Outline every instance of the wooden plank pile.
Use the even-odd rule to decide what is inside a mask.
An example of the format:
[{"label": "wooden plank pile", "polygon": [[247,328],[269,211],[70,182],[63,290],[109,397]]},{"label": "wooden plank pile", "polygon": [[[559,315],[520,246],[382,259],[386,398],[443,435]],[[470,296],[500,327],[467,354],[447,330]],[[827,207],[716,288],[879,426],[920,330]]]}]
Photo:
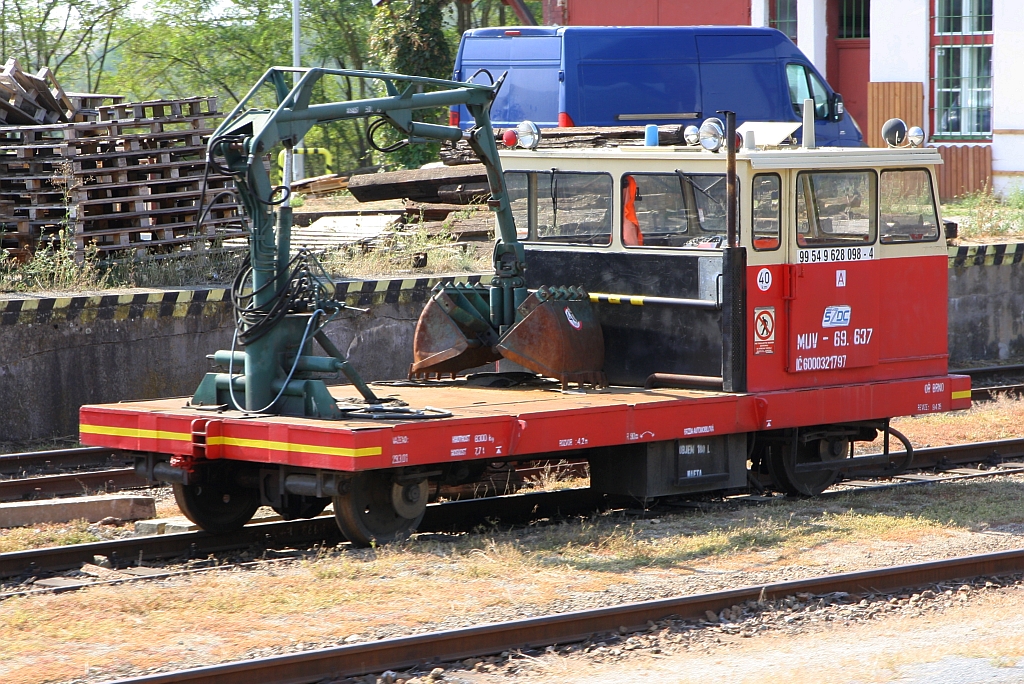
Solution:
[{"label": "wooden plank pile", "polygon": [[348,184],[348,176],[336,174],[326,175],[308,178],[292,183],[291,188],[294,193],[299,193],[308,198],[315,198],[322,197],[336,193],[347,188]]},{"label": "wooden plank pile", "polygon": [[[619,127],[580,127],[546,128],[541,130],[540,147],[547,149],[558,148],[586,148],[609,147],[628,145],[643,145],[645,134],[645,126],[621,126]],[[478,164],[479,160],[466,141],[462,140],[455,143],[445,143],[441,148],[440,156],[445,165],[454,166],[468,164]],[[659,126],[659,145],[685,145],[683,134],[686,125],[672,124]],[[503,149],[502,140],[503,129],[495,129],[495,135],[498,142],[499,149]]]},{"label": "wooden plank pile", "polygon": [[[93,120],[25,126],[0,127],[0,246],[19,257],[27,256],[42,240],[59,233],[65,222],[72,230],[79,255],[91,244],[102,253],[129,250],[137,254],[172,251],[200,240],[216,241],[245,234],[245,225],[234,197],[224,197],[214,204],[200,230],[196,225],[206,169],[206,144],[219,115],[216,97],[129,103],[114,96],[76,94],[81,111],[94,110]],[[230,177],[218,175],[212,168],[206,179],[204,204],[233,184]]]},{"label": "wooden plank pile", "polygon": [[450,189],[462,184],[478,183],[487,183],[486,171],[481,163],[451,167],[442,166],[353,176],[348,180],[348,189],[357,200],[365,202],[393,199],[406,199],[422,202],[442,202],[438,191]]}]

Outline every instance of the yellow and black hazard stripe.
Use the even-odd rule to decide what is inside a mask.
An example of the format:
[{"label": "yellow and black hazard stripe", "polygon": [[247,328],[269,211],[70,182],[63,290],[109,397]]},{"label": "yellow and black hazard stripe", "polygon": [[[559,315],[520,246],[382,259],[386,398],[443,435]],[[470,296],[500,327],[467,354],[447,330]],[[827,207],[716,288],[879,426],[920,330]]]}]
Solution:
[{"label": "yellow and black hazard stripe", "polygon": [[[12,325],[73,323],[87,324],[97,320],[125,320],[214,316],[230,312],[230,291],[225,288],[187,289],[125,294],[110,294],[90,296],[48,297],[26,296],[0,300],[0,326]],[[337,297],[352,306],[365,306],[387,303],[426,301],[431,289],[439,283],[449,281],[489,284],[491,276],[467,275],[458,277],[436,278],[364,280],[341,281],[337,283]]]},{"label": "yellow and black hazard stripe", "polygon": [[1008,243],[1005,244],[969,245],[951,246],[948,251],[950,268],[959,268],[984,265],[991,266],[1018,264],[1024,261],[1024,243]]}]

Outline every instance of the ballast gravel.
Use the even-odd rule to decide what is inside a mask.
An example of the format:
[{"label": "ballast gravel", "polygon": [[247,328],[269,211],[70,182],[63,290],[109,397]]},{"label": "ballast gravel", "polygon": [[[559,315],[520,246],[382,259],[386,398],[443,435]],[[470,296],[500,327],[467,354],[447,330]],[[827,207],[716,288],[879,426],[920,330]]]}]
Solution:
[{"label": "ballast gravel", "polygon": [[[802,593],[771,601],[748,601],[714,613],[709,610],[701,620],[667,619],[648,623],[646,631],[631,631],[622,626],[617,632],[598,634],[581,643],[549,646],[542,650],[514,651],[398,672],[391,671],[357,677],[321,680],[320,684],[428,684],[442,681],[457,684],[481,684],[519,680],[548,681],[551,673],[598,665],[603,671],[621,672],[622,682],[630,681],[631,663],[641,658],[669,658],[690,653],[704,655],[728,652],[736,642],[771,634],[783,634],[793,637],[810,636],[826,625],[834,628],[884,621],[888,618],[915,618],[954,613],[982,600],[1015,594],[1019,601],[1024,593],[1024,576],[1017,575],[930,585],[926,588],[898,593],[882,593],[861,597],[842,592],[819,594]],[[1000,681],[983,672],[976,678],[968,678],[961,681]]]}]

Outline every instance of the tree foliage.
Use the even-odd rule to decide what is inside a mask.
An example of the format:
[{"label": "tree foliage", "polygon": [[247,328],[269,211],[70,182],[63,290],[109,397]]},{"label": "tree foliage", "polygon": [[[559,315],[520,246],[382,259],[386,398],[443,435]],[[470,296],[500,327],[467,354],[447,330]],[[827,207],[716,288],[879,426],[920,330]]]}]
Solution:
[{"label": "tree foliage", "polygon": [[34,72],[43,67],[48,67],[70,87],[96,93],[103,85],[109,58],[132,39],[132,33],[126,22],[130,0],[0,0],[0,59],[16,58],[23,69]]},{"label": "tree foliage", "polygon": [[[67,90],[120,93],[133,100],[217,95],[222,112],[232,108],[270,65],[291,64],[291,0],[155,0],[142,4],[124,0],[0,0],[0,62],[14,56],[26,70],[50,66]],[[304,65],[357,70],[382,70],[449,79],[456,45],[463,30],[500,22],[518,24],[515,15],[497,0],[391,0],[375,8],[369,0],[301,0]],[[436,146],[414,145],[386,158],[371,149],[366,140],[366,122],[356,121],[317,127],[306,138],[307,147],[328,147],[335,158],[335,172],[379,163],[418,165],[435,158]],[[341,78],[322,81],[315,96],[323,101],[347,101],[380,95],[373,85],[358,79]],[[445,120],[445,111],[417,113],[421,120]],[[539,17],[539,0],[529,0],[535,14]],[[319,161],[306,166],[320,173]],[[382,143],[398,140],[382,136]]]},{"label": "tree foliage", "polygon": [[[396,73],[435,78],[448,78],[452,69],[451,53],[444,27],[444,9],[449,0],[392,0],[378,7],[372,30],[371,48],[379,57],[385,70]],[[437,158],[439,143],[409,145],[392,154],[390,158],[404,166],[414,168]],[[416,119],[436,123],[446,116],[441,111],[419,111]],[[383,137],[382,142],[393,143],[402,136],[392,133]]]},{"label": "tree foliage", "polygon": [[158,0],[150,8],[148,18],[139,22],[137,35],[124,47],[115,82],[123,90],[143,99],[168,96],[179,98],[194,96],[218,95],[227,99],[221,106],[228,109],[239,101],[270,65],[291,63],[291,39],[290,2],[285,0]]}]

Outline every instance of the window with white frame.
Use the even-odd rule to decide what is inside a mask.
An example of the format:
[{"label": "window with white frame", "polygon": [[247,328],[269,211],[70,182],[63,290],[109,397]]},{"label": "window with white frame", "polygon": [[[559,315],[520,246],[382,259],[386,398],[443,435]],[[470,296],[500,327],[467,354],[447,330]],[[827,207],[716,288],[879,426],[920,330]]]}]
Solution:
[{"label": "window with white frame", "polygon": [[992,132],[992,52],[993,0],[933,0],[932,34],[933,115],[934,137],[952,139],[990,139]]}]

